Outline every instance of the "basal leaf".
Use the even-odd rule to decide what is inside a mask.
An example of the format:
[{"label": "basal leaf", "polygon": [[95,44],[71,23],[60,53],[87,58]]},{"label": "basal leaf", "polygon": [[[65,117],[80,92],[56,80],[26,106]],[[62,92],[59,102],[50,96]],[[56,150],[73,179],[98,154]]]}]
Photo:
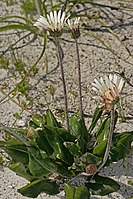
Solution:
[{"label": "basal leaf", "polygon": [[90,138],[90,135],[89,135],[87,130],[85,126],[82,121],[81,121],[79,117],[75,116],[71,116],[70,119],[70,130],[71,134],[75,136],[77,139],[77,144],[76,144],[79,149],[82,153],[83,154],[86,150],[86,142],[88,142]]},{"label": "basal leaf", "polygon": [[56,127],[61,128],[62,126],[61,125],[56,119],[50,109],[49,108],[46,112],[46,122],[48,127]]},{"label": "basal leaf", "polygon": [[98,164],[101,160],[101,158],[96,156],[97,155],[95,155],[91,153],[87,152],[82,156],[81,155],[80,159],[83,163],[88,164]]},{"label": "basal leaf", "polygon": [[42,156],[39,150],[35,148],[32,148],[29,153],[29,169],[31,174],[36,177],[42,177],[47,175],[51,172],[52,172],[49,167],[48,163],[50,160],[46,153],[44,154],[43,155],[43,159]]},{"label": "basal leaf", "polygon": [[54,150],[54,154],[56,157],[56,158],[60,159],[69,165],[71,165],[72,164],[74,160],[73,161],[73,157],[69,151],[64,145],[64,140],[62,140],[60,136],[53,131],[54,130],[45,126],[43,131],[51,146]]},{"label": "basal leaf", "polygon": [[17,174],[23,177],[29,181],[32,181],[34,178],[29,172],[27,168],[21,163],[20,162],[14,163],[12,162],[8,165],[9,169],[10,169],[16,173]]},{"label": "basal leaf", "polygon": [[32,121],[38,126],[41,127],[45,124],[44,119],[41,115],[37,114],[36,114],[32,117]]},{"label": "basal leaf", "polygon": [[78,116],[74,116],[76,115],[70,117],[70,130],[73,135],[77,137],[80,136],[81,136],[86,140],[88,141],[88,136],[89,138],[88,132],[85,126]]},{"label": "basal leaf", "polygon": [[111,156],[110,160],[111,162],[120,160],[121,159],[126,157],[128,153],[129,154],[131,151],[131,144],[133,141],[133,131],[129,132],[125,132],[117,134],[114,134],[113,139],[113,146],[111,150]]},{"label": "basal leaf", "polygon": [[73,156],[74,157],[78,157],[82,155],[82,153],[77,145],[77,143],[71,142],[66,142],[65,145]]},{"label": "basal leaf", "polygon": [[90,195],[86,186],[80,186],[74,187],[76,186],[70,185],[65,183],[64,186],[66,195],[66,199],[89,199],[90,197]]},{"label": "basal leaf", "polygon": [[44,150],[48,155],[52,155],[52,154],[54,151],[50,144],[43,131],[38,131],[38,134],[36,138],[36,141],[40,149]]},{"label": "basal leaf", "polygon": [[105,139],[107,139],[109,134],[110,124],[110,117],[109,117],[105,119],[101,124],[98,129],[96,133],[96,137],[98,142],[99,143]]},{"label": "basal leaf", "polygon": [[95,177],[95,181],[93,184],[92,182],[86,183],[86,185],[89,190],[92,196],[93,195],[99,195],[104,196],[110,194],[110,193],[118,191],[120,187],[120,185],[115,181],[114,180],[107,177],[100,176],[96,175]]},{"label": "basal leaf", "polygon": [[42,179],[43,180],[38,180],[34,181],[19,189],[18,188],[18,192],[22,194],[24,196],[32,198],[36,198],[41,192],[44,192],[50,195],[54,195],[58,193],[59,193],[58,187],[55,181]]},{"label": "basal leaf", "polygon": [[101,111],[103,110],[98,107],[96,107],[92,120],[91,124],[89,128],[89,133],[93,133],[92,132],[96,125],[98,120],[99,120],[101,116],[103,111]]},{"label": "basal leaf", "polygon": [[105,139],[103,140],[95,146],[93,150],[93,154],[94,154],[98,156],[102,157],[105,151],[107,143],[107,139]]},{"label": "basal leaf", "polygon": [[26,165],[27,164],[28,164],[29,159],[28,154],[28,150],[26,146],[21,142],[17,140],[13,139],[11,139],[7,141],[0,141],[0,147],[4,147],[6,152],[7,152],[7,153],[11,158],[13,161],[17,162],[21,162],[21,163]]}]

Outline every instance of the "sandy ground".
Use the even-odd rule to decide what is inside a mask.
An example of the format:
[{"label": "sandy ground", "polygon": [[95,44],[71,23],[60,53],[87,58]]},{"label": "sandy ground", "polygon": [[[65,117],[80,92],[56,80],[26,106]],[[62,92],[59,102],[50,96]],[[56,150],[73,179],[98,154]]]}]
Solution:
[{"label": "sandy ground", "polygon": [[[95,107],[95,103],[92,99],[91,84],[94,79],[100,76],[103,76],[109,72],[116,72],[120,73],[124,70],[126,78],[133,82],[132,56],[127,51],[124,46],[121,45],[116,38],[106,31],[104,27],[101,28],[91,20],[89,21],[91,33],[93,33],[101,39],[119,55],[115,56],[96,39],[82,33],[79,42],[82,71],[83,101],[84,111],[86,115],[90,116]],[[30,118],[33,113],[43,113],[47,108],[48,103],[51,109],[64,107],[63,106],[62,85],[60,79],[60,70],[57,64],[56,51],[53,42],[48,41],[45,55],[39,63],[38,65],[39,69],[38,73],[35,77],[31,77],[30,82],[31,85],[30,94],[37,97],[34,104],[31,108],[32,112],[31,113],[23,112],[22,115],[23,120]],[[77,90],[77,71],[75,57],[75,48],[73,41],[67,33],[62,36],[62,46],[64,57],[63,61],[69,99],[69,110],[74,111],[78,110],[78,100],[76,96]],[[133,50],[133,39],[132,35],[133,31],[133,16],[131,11],[125,9],[124,11],[107,9],[101,9],[103,20],[108,26],[112,28],[115,34],[117,34],[127,48],[132,52]],[[121,187],[120,191],[118,193],[114,193],[104,197],[99,197],[93,196],[92,199],[100,198],[107,199],[127,199],[133,197],[133,191],[132,187],[128,185],[128,180],[133,180],[133,171],[132,158],[131,156],[123,162],[121,161],[116,164],[111,165],[102,172],[103,173],[114,178],[120,183]],[[7,168],[5,168],[0,170],[0,199],[17,199],[26,198],[17,193],[17,189],[28,183],[26,180],[18,176]],[[133,89],[130,85],[126,84],[123,95],[125,97],[123,101],[124,105],[125,114],[128,118],[125,123],[120,123],[116,131],[127,131],[133,129]],[[18,57],[24,60],[27,65],[30,66],[35,62],[42,48],[43,42],[39,39],[38,39],[23,48],[17,50]],[[0,119],[3,124],[12,125],[15,120],[12,113],[21,112],[21,108],[17,107],[11,100],[7,99],[0,104]],[[11,91],[17,80],[13,78],[9,78],[8,72],[0,67],[0,83],[2,87],[5,83],[9,86],[5,89],[7,93]],[[0,48],[2,52],[8,47],[9,43],[12,44],[19,38],[19,35],[10,35],[5,33],[0,35]],[[1,16],[19,14],[20,7],[19,3],[7,7],[5,3],[1,2],[0,10]],[[64,198],[64,193],[62,193],[58,196],[46,196],[44,193],[37,197],[39,199],[43,198],[48,199]],[[119,5],[119,1],[106,1],[102,1],[102,4],[117,6]],[[54,99],[51,97],[49,89],[51,86],[55,87],[55,94]],[[48,72],[46,75],[46,56],[48,61]],[[126,5],[133,8],[133,4],[130,0]],[[5,96],[0,92],[0,100]],[[89,116],[86,120],[86,125],[90,121]],[[79,13],[83,8],[78,8]],[[90,13],[94,12],[91,7]],[[23,41],[18,44],[20,45],[25,42]],[[8,51],[6,55],[10,56]],[[10,63],[11,67],[12,69],[12,63]]]}]

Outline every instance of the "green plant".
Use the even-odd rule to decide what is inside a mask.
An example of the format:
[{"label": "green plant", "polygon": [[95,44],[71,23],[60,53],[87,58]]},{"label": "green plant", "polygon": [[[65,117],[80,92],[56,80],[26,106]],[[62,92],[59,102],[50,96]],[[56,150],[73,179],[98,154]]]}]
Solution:
[{"label": "green plant", "polygon": [[[0,141],[0,147],[4,149],[9,156],[10,160],[8,164],[8,167],[19,175],[27,179],[30,182],[25,186],[17,190],[24,196],[35,198],[42,192],[52,195],[59,193],[62,184],[65,180],[64,188],[66,192],[66,198],[81,198],[88,198],[92,195],[99,195],[103,196],[118,190],[120,187],[118,183],[107,177],[100,176],[97,172],[98,166],[102,161],[106,146],[103,142],[103,137],[107,136],[109,130],[110,116],[103,116],[105,118],[98,128],[98,130],[90,131],[86,128],[78,116],[74,115],[70,117],[70,132],[65,129],[56,119],[50,110],[47,110],[43,116],[35,114],[29,122],[29,126],[25,129],[20,128],[18,129],[15,128],[11,129],[3,127],[8,134],[16,136],[12,133],[17,132],[17,138],[10,136],[6,141]],[[131,151],[131,143],[133,140],[133,131],[131,132],[117,133],[113,135],[113,142],[106,166],[121,159],[126,157]],[[98,120],[99,120],[102,115],[101,109],[96,108],[91,124],[89,129],[94,129]],[[80,176],[84,177],[84,184],[77,184],[76,177]],[[98,141],[90,147],[93,137]],[[104,142],[108,142],[106,138]]]},{"label": "green plant", "polygon": [[[57,1],[57,4],[50,0],[50,5],[45,4],[45,1],[22,1],[21,10],[26,17],[16,16],[6,16],[1,18],[2,27],[0,28],[0,32],[12,30],[16,30],[21,35],[20,31],[29,32],[26,36],[21,37],[18,42],[16,42],[9,47],[0,58],[0,63],[3,69],[9,70],[9,60],[5,55],[7,51],[11,50],[15,70],[12,74],[16,79],[18,74],[21,79],[13,89],[7,94],[3,88],[0,88],[1,93],[5,95],[0,101],[3,102],[7,97],[24,110],[27,110],[27,104],[34,104],[34,98],[29,95],[30,86],[29,81],[31,74],[35,76],[38,72],[37,64],[44,54],[46,46],[47,40],[52,37],[57,49],[58,61],[61,68],[62,81],[64,94],[65,110],[62,111],[62,115],[66,118],[67,129],[64,124],[57,120],[49,108],[43,115],[35,114],[29,122],[27,127],[23,128],[10,128],[1,124],[1,129],[5,131],[5,136],[0,142],[0,146],[8,155],[8,167],[19,175],[27,179],[29,183],[18,190],[23,196],[35,198],[42,192],[52,195],[58,194],[61,190],[65,190],[66,199],[85,199],[89,198],[93,195],[98,195],[103,196],[119,190],[119,184],[112,179],[99,175],[99,171],[106,166],[109,166],[111,162],[116,162],[126,157],[132,150],[131,144],[133,140],[133,131],[128,132],[114,133],[119,116],[115,108],[120,100],[120,96],[124,82],[123,78],[118,81],[118,76],[111,75],[104,80],[101,78],[93,83],[93,90],[100,93],[99,99],[102,104],[102,108],[96,107],[90,126],[85,125],[82,103],[80,57],[77,38],[80,37],[80,31],[93,38],[101,44],[117,58],[129,64],[128,60],[122,57],[105,41],[96,34],[87,30],[90,26],[86,21],[80,29],[79,24],[79,17],[74,22],[69,21],[69,28],[65,27],[70,32],[75,42],[77,55],[78,67],[79,102],[80,106],[80,117],[75,113],[70,116],[68,108],[66,84],[64,76],[63,63],[61,48],[59,41],[60,37],[63,33],[66,19],[65,18],[65,13],[60,11],[55,11],[59,6],[63,5],[62,1]],[[30,35],[33,35],[33,41],[37,38],[37,33],[43,37],[44,42],[42,51],[38,59],[32,66],[28,67],[21,58],[16,56],[15,51],[17,43]],[[93,20],[101,27],[105,27],[108,32],[116,39],[128,54],[131,55],[130,51],[122,41],[102,20],[98,8],[95,15],[88,15],[83,11],[77,14],[78,16]],[[69,11],[75,18],[75,6],[88,4],[102,8],[106,7],[117,10],[121,8],[99,4],[93,1],[83,0],[81,1],[71,0],[66,1],[62,10],[65,10],[67,6]],[[42,17],[33,25],[32,18],[35,13],[35,5],[39,14],[45,13],[46,18]],[[24,101],[20,104],[11,96],[26,96],[28,103]],[[48,90],[54,99],[56,87],[50,86]],[[19,114],[15,112],[14,117],[17,119],[21,118]],[[49,7],[52,11],[50,15],[46,15]],[[84,178],[83,182],[77,182],[80,177]],[[76,98],[78,92],[73,93]],[[48,31],[50,35],[45,34]],[[46,65],[46,74],[48,69]],[[2,157],[0,162],[3,162]],[[34,27],[36,25],[38,29]]]}]

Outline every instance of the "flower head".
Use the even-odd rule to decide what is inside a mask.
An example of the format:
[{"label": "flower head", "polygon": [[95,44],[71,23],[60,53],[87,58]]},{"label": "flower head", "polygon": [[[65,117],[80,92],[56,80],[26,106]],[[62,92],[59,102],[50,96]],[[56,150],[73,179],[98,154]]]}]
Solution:
[{"label": "flower head", "polygon": [[40,16],[40,17],[34,25],[35,26],[40,27],[38,28],[43,28],[45,30],[49,31],[49,33],[53,36],[61,36],[62,32],[63,27],[64,28],[66,18],[65,20],[65,12],[62,13],[60,9],[57,13],[57,11],[51,12],[49,13],[51,14],[47,14],[47,18],[46,18],[42,16]]},{"label": "flower head", "polygon": [[80,32],[79,28],[80,24],[80,17],[78,17],[74,20],[72,19],[68,19],[67,22],[68,26],[69,26],[72,38],[75,39],[79,37],[80,37]]},{"label": "flower head", "polygon": [[114,104],[115,104],[119,101],[121,92],[123,88],[124,84],[124,82],[123,78],[119,78],[115,73],[114,75],[110,74],[109,76],[105,76],[104,80],[102,77],[99,79],[99,82],[96,78],[94,81],[95,82],[91,84],[93,85],[92,89],[98,93],[99,95],[98,97],[100,101],[103,105],[103,108],[106,110],[110,110]]}]

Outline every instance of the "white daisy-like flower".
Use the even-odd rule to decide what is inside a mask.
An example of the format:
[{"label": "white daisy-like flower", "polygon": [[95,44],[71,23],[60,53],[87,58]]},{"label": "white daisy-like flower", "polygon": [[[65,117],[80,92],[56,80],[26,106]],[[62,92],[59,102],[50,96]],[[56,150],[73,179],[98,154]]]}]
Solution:
[{"label": "white daisy-like flower", "polygon": [[43,28],[43,29],[48,31],[53,34],[55,35],[53,36],[58,36],[62,33],[62,29],[64,28],[66,18],[65,20],[65,12],[62,13],[62,12],[60,9],[57,13],[56,9],[54,12],[49,12],[51,13],[47,14],[47,18],[46,18],[42,16],[40,16],[40,17],[34,25],[35,26],[39,28]]},{"label": "white daisy-like flower", "polygon": [[72,19],[68,19],[67,22],[68,25],[71,30],[75,29],[73,30],[75,30],[79,29],[80,23],[80,17],[78,17],[74,20]]},{"label": "white daisy-like flower", "polygon": [[120,95],[121,93],[125,82],[123,78],[118,78],[120,77],[115,74],[114,75],[110,74],[109,76],[105,76],[104,80],[102,77],[99,80],[95,79],[93,84],[92,82],[93,87],[92,88],[98,95],[97,97],[103,105],[103,108],[106,110],[110,110],[114,104],[118,102],[120,98]]},{"label": "white daisy-like flower", "polygon": [[78,17],[74,20],[72,19],[68,19],[67,22],[68,26],[69,26],[72,37],[73,38],[75,39],[79,37],[80,36],[80,32],[79,28],[80,24],[80,17]]}]

